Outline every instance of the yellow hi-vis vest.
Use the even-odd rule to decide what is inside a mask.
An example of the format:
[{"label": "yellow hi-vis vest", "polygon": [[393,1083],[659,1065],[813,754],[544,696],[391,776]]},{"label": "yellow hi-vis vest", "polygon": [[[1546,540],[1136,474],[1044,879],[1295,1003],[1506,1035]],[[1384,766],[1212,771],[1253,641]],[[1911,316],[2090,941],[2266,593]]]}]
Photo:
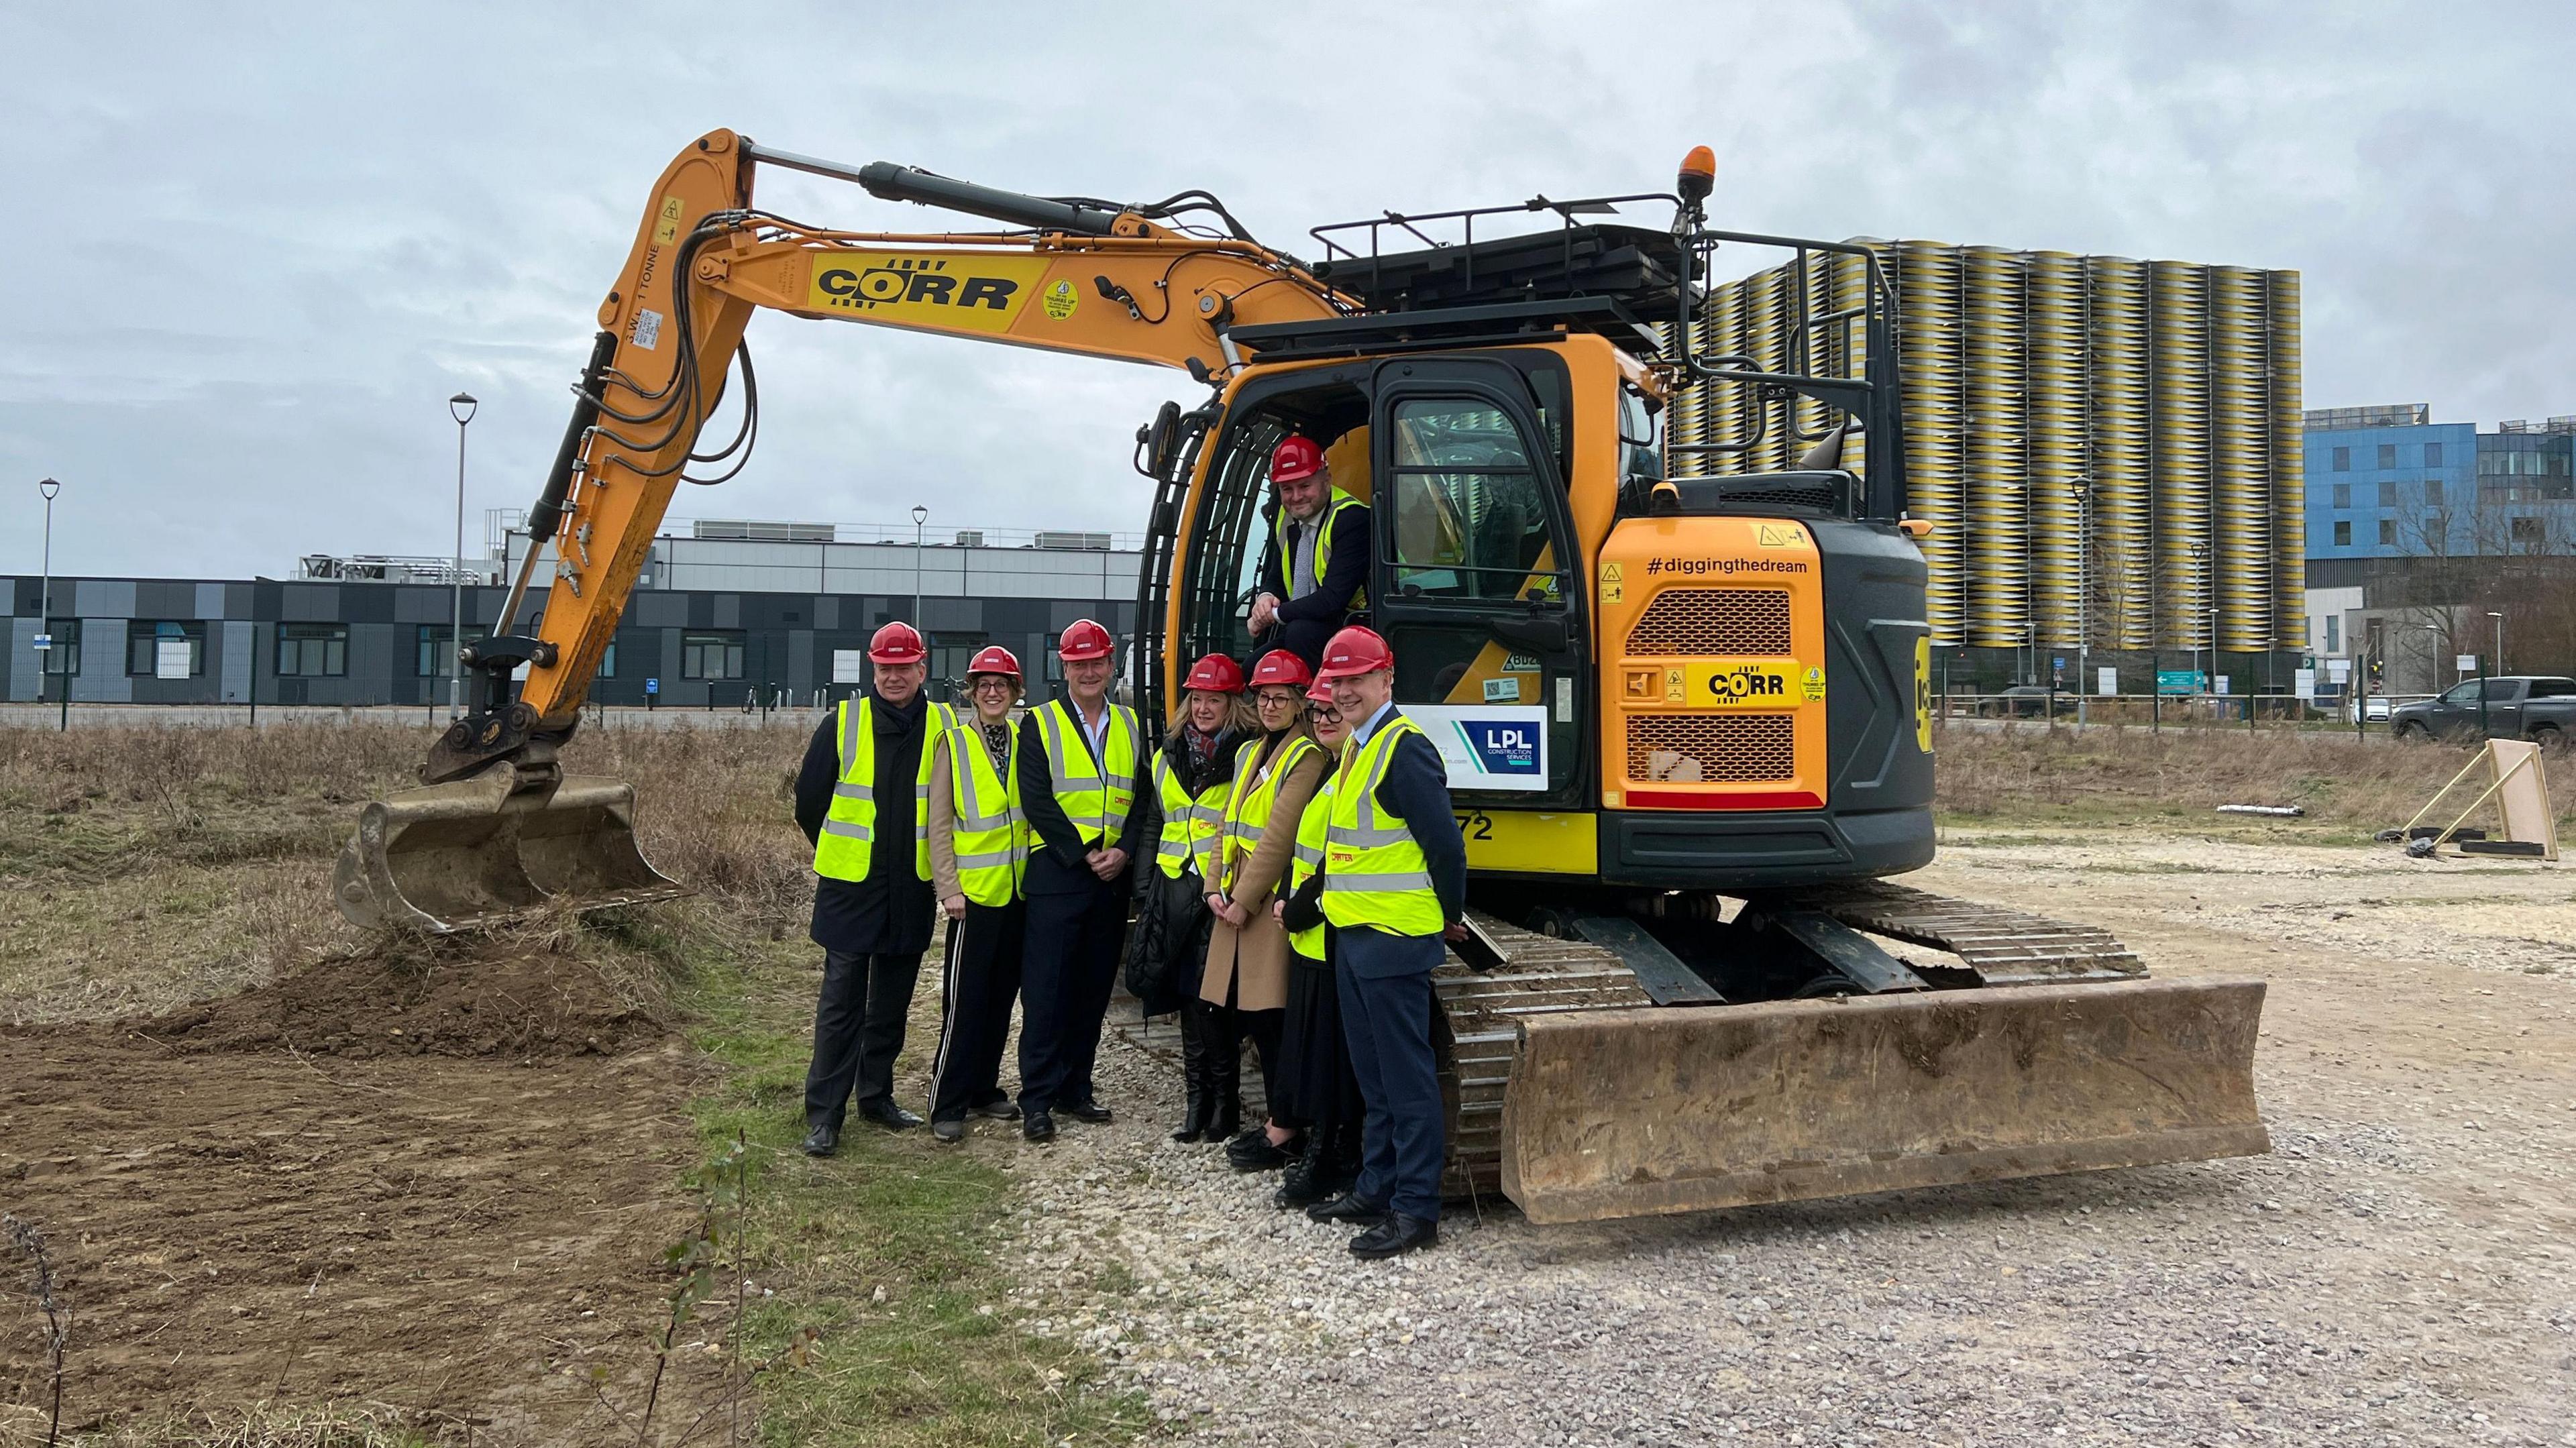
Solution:
[{"label": "yellow hi-vis vest", "polygon": [[1083,721],[1068,701],[1053,699],[1036,710],[1057,802],[1087,848],[1110,849],[1117,847],[1124,822],[1134,798],[1134,763],[1141,730],[1132,709],[1108,702],[1110,717],[1104,737],[1105,762],[1094,760]]},{"label": "yellow hi-vis vest", "polygon": [[[1336,522],[1345,508],[1365,506],[1339,487],[1330,488],[1326,506],[1321,516],[1312,552],[1312,579],[1318,587],[1326,577]],[[1293,596],[1295,559],[1286,539],[1286,529],[1291,517],[1283,504],[1273,517],[1273,548],[1280,561],[1282,583]],[[1346,608],[1349,612],[1364,612],[1368,606],[1366,589],[1356,589]]]},{"label": "yellow hi-vis vest", "polygon": [[1231,892],[1242,863],[1255,851],[1268,824],[1282,782],[1305,758],[1320,751],[1320,746],[1304,734],[1289,735],[1266,766],[1256,772],[1254,762],[1265,741],[1259,738],[1244,743],[1237,752],[1233,783],[1224,804],[1222,822],[1222,866],[1218,875],[1211,875],[1212,887]]},{"label": "yellow hi-vis vest", "polygon": [[1017,729],[1011,729],[1006,768],[998,778],[978,720],[971,718],[948,732],[955,822],[952,843],[961,891],[971,903],[991,907],[1006,905],[1019,896],[1029,844],[1029,830],[1022,811],[1017,771],[1020,744]]},{"label": "yellow hi-vis vest", "polygon": [[1324,903],[1325,917],[1336,927],[1370,926],[1393,934],[1412,936],[1438,935],[1446,922],[1428,873],[1426,858],[1403,819],[1381,814],[1374,795],[1385,777],[1397,742],[1406,735],[1422,736],[1418,726],[1397,711],[1363,747],[1348,753],[1334,789],[1334,804],[1327,820]]},{"label": "yellow hi-vis vest", "polygon": [[[852,882],[863,882],[869,874],[877,812],[873,794],[875,750],[871,713],[872,699],[863,695],[840,702],[837,725],[839,772],[825,820],[818,834],[813,869],[818,876]],[[917,879],[930,879],[925,833],[920,824],[926,811],[933,742],[955,722],[948,705],[930,703],[924,723],[924,742],[915,782],[915,868]]]},{"label": "yellow hi-vis vest", "polygon": [[[1335,796],[1334,779],[1328,774],[1306,805],[1301,816],[1285,896],[1291,897],[1304,888],[1322,866],[1325,858],[1328,821]],[[1289,946],[1299,955],[1318,962],[1326,959],[1325,924],[1319,923],[1307,929],[1288,931]]]},{"label": "yellow hi-vis vest", "polygon": [[1156,750],[1151,775],[1163,818],[1155,865],[1166,878],[1179,879],[1186,870],[1194,870],[1212,890],[1219,875],[1218,851],[1225,807],[1232,780],[1220,780],[1193,798],[1171,765],[1167,751]]}]

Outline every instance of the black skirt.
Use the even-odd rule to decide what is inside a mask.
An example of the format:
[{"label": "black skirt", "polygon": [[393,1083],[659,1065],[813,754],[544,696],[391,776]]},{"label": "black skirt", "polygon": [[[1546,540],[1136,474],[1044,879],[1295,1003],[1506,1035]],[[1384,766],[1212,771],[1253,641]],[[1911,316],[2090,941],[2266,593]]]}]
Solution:
[{"label": "black skirt", "polygon": [[1280,1068],[1281,1081],[1275,1096],[1274,1114],[1282,1126],[1303,1129],[1358,1125],[1364,1111],[1344,1032],[1334,971],[1328,964],[1293,953],[1287,988]]}]

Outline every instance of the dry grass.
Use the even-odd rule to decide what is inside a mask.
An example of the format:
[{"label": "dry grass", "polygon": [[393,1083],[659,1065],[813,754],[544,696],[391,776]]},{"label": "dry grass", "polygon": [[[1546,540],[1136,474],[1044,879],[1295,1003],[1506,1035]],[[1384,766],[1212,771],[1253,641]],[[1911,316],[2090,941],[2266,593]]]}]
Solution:
[{"label": "dry grass", "polygon": [[[305,724],[256,731],[195,728],[0,729],[0,979],[0,1023],[19,1024],[154,1012],[248,987],[329,955],[385,946],[344,923],[328,895],[329,869],[366,799],[409,786],[433,736],[427,727]],[[791,824],[790,785],[806,736],[798,729],[680,729],[588,732],[566,754],[568,769],[630,778],[639,789],[638,825],[648,857],[704,894],[701,904],[678,915],[702,928],[746,932],[795,927],[810,896],[809,850]],[[401,945],[434,960],[438,947]]]},{"label": "dry grass", "polygon": [[[2379,735],[2360,743],[2341,731],[2170,729],[2157,733],[2134,728],[2048,729],[2035,724],[2008,729],[1949,727],[1937,735],[1937,808],[1949,817],[2013,821],[2188,820],[2195,826],[2228,820],[2212,812],[2221,804],[2295,805],[2305,809],[2307,820],[2349,834],[2402,825],[2472,758],[2473,750],[2446,744],[2401,744]],[[2576,764],[2555,758],[2550,785],[2563,832],[2576,812]]]},{"label": "dry grass", "polygon": [[[240,1408],[208,1411],[114,1427],[97,1433],[66,1433],[61,1442],[68,1448],[419,1448],[431,1441],[411,1414],[376,1405],[287,1406],[259,1403]],[[32,1437],[18,1438],[0,1429],[0,1445],[43,1442],[41,1422]]]}]

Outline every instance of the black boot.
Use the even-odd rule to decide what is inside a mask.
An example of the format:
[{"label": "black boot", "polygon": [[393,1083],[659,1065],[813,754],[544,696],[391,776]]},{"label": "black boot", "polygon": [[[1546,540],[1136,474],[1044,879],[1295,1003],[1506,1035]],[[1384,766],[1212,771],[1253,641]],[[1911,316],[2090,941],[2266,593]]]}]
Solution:
[{"label": "black boot", "polygon": [[1182,1035],[1186,1102],[1184,1122],[1170,1136],[1177,1142],[1195,1142],[1206,1138],[1210,1127],[1213,1102],[1206,1085],[1208,1068],[1207,1031],[1200,1014],[1203,1008],[1198,1001],[1184,1002],[1177,1014]]},{"label": "black boot", "polygon": [[1274,1195],[1274,1205],[1281,1209],[1301,1208],[1323,1199],[1329,1192],[1322,1182],[1328,1156],[1325,1141],[1330,1132],[1310,1126],[1303,1135],[1304,1149],[1286,1168],[1281,1185]]},{"label": "black boot", "polygon": [[1230,1007],[1207,1005],[1203,1026],[1207,1039],[1208,1072],[1206,1089],[1213,1107],[1210,1126],[1203,1140],[1220,1144],[1240,1131],[1242,1114],[1240,1098],[1242,1043],[1237,1015]]},{"label": "black boot", "polygon": [[1362,1157],[1361,1128],[1357,1121],[1341,1123],[1327,1131],[1318,1130],[1309,1134],[1326,1137],[1324,1155],[1319,1165],[1317,1186],[1322,1194],[1327,1196],[1348,1191],[1357,1180]]}]

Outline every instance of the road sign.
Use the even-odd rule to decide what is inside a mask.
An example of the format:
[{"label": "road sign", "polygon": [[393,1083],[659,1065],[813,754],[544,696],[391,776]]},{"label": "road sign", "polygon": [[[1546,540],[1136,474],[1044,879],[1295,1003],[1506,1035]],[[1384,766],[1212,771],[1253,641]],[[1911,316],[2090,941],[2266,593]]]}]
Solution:
[{"label": "road sign", "polygon": [[2116,696],[2118,692],[2117,668],[2113,666],[2098,666],[2097,671],[2097,684],[2096,693],[2101,696]]},{"label": "road sign", "polygon": [[648,696],[658,694],[659,679],[648,677],[645,681],[644,691]]},{"label": "road sign", "polygon": [[2353,662],[2348,658],[2328,658],[2327,663],[2329,681],[2340,685],[2349,682]]},{"label": "road sign", "polygon": [[2472,654],[2460,654],[2455,657],[2455,670],[2463,674],[2476,672],[2479,667],[2478,655]]},{"label": "road sign", "polygon": [[2294,692],[2297,697],[2304,699],[2314,699],[2316,692],[2316,670],[2312,668],[2299,668],[2294,671]]},{"label": "road sign", "polygon": [[2159,694],[2172,695],[2185,695],[2200,692],[2203,685],[2202,675],[2197,670],[2158,670],[2156,677],[2156,689]]},{"label": "road sign", "polygon": [[42,651],[52,649],[53,641],[50,635],[44,634],[37,634],[33,640],[33,647],[37,650]]},{"label": "road sign", "polygon": [[2066,660],[2061,656],[2053,656],[2052,661],[2052,666],[2054,670],[2061,672],[2066,668]]},{"label": "road sign", "polygon": [[2219,695],[2226,695],[2230,693],[2230,680],[2227,676],[2221,675],[2214,678],[2214,692]]}]

